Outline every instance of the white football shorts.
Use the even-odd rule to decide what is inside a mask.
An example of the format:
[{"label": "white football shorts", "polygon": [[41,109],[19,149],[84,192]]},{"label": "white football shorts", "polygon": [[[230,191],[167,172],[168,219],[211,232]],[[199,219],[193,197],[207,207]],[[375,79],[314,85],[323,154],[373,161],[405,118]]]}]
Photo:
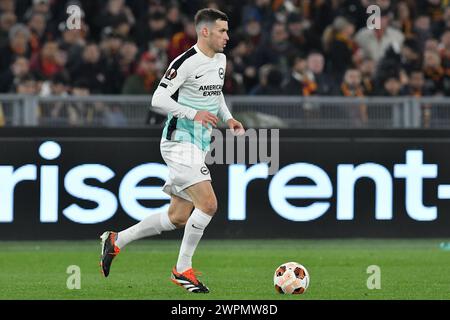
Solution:
[{"label": "white football shorts", "polygon": [[207,152],[203,151],[194,144],[188,142],[176,141],[172,141],[161,138],[160,148],[161,154],[169,169],[169,176],[163,187],[163,191],[170,195],[174,194],[175,195],[192,202],[191,198],[184,190],[190,186],[205,180],[211,180],[210,172],[205,163],[205,159]]}]

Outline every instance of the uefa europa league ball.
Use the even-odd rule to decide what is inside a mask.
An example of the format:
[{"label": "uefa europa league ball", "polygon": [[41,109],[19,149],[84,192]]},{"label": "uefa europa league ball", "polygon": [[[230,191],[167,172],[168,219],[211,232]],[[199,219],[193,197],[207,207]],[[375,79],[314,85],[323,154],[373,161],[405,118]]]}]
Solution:
[{"label": "uefa europa league ball", "polygon": [[275,270],[274,277],[274,284],[276,291],[282,294],[304,294],[309,284],[309,274],[306,268],[302,265],[296,262],[288,262],[281,265]]}]

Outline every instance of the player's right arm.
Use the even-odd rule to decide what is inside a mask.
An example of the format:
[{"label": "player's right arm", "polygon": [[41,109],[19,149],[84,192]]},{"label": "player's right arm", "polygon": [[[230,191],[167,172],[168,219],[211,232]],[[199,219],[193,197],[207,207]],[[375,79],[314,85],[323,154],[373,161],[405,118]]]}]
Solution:
[{"label": "player's right arm", "polygon": [[161,80],[159,85],[153,95],[151,103],[152,107],[164,113],[172,113],[174,117],[181,118],[185,118],[193,120],[197,112],[197,110],[180,104],[172,98],[181,85],[185,82],[187,78],[188,68],[186,62],[178,66],[175,59],[169,67],[167,71]]},{"label": "player's right arm", "polygon": [[213,114],[207,111],[198,111],[192,108],[180,104],[172,98],[181,85],[186,81],[189,73],[189,69],[186,63],[184,63],[178,66],[175,60],[169,67],[153,95],[151,103],[153,108],[157,109],[165,113],[172,113],[174,117],[183,118],[200,122],[206,127],[210,124],[216,126],[219,119]]}]

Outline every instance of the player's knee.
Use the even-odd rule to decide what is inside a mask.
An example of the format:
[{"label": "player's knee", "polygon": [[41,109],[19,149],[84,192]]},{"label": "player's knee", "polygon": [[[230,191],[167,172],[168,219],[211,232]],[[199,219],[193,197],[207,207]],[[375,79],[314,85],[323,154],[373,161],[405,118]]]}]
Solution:
[{"label": "player's knee", "polygon": [[199,209],[203,211],[205,213],[209,215],[213,215],[216,213],[217,209],[217,201],[214,199],[209,199],[202,202],[201,207],[199,205]]},{"label": "player's knee", "polygon": [[187,219],[177,219],[177,221],[176,219],[174,223],[173,221],[173,223],[177,229],[180,228],[184,227],[186,225]]},{"label": "player's knee", "polygon": [[187,217],[177,216],[176,215],[171,218],[172,225],[173,224],[176,228],[180,228],[184,227],[187,221]]},{"label": "player's knee", "polygon": [[189,215],[181,214],[174,211],[170,211],[169,209],[169,217],[171,222],[176,228],[180,228],[184,227],[189,217]]}]

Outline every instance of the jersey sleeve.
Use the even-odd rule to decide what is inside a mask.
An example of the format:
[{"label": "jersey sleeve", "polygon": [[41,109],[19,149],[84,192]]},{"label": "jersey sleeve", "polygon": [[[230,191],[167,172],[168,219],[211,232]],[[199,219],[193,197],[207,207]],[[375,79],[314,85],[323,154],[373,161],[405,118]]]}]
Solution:
[{"label": "jersey sleeve", "polygon": [[[223,92],[221,92],[220,99],[220,101],[218,113],[218,116],[225,124],[229,119],[233,118],[226,104],[226,103]],[[224,69],[226,69],[226,57],[223,53],[222,55],[221,53],[224,65]]]},{"label": "jersey sleeve", "polygon": [[182,105],[177,102],[170,96],[169,91],[159,86],[153,95],[151,103],[151,107],[163,114],[171,113],[174,117],[181,118],[186,118],[190,120],[194,120],[197,112],[195,109]]},{"label": "jersey sleeve", "polygon": [[184,63],[177,67],[177,60],[175,60],[169,67],[160,82],[159,86],[167,90],[170,96],[176,93],[180,86],[185,82],[188,77],[189,70],[187,63]]},{"label": "jersey sleeve", "polygon": [[191,55],[189,50],[187,53],[171,63],[166,72],[161,80],[159,85],[153,95],[152,102],[152,107],[159,110],[163,113],[172,113],[174,117],[182,118],[186,118],[190,120],[193,120],[197,112],[197,110],[180,104],[172,98],[172,97],[183,84],[189,76],[189,68],[188,63],[182,63]]},{"label": "jersey sleeve", "polygon": [[223,93],[221,93],[220,100],[220,104],[219,108],[218,115],[221,120],[226,123],[228,120],[232,118],[232,116],[226,104]]}]

